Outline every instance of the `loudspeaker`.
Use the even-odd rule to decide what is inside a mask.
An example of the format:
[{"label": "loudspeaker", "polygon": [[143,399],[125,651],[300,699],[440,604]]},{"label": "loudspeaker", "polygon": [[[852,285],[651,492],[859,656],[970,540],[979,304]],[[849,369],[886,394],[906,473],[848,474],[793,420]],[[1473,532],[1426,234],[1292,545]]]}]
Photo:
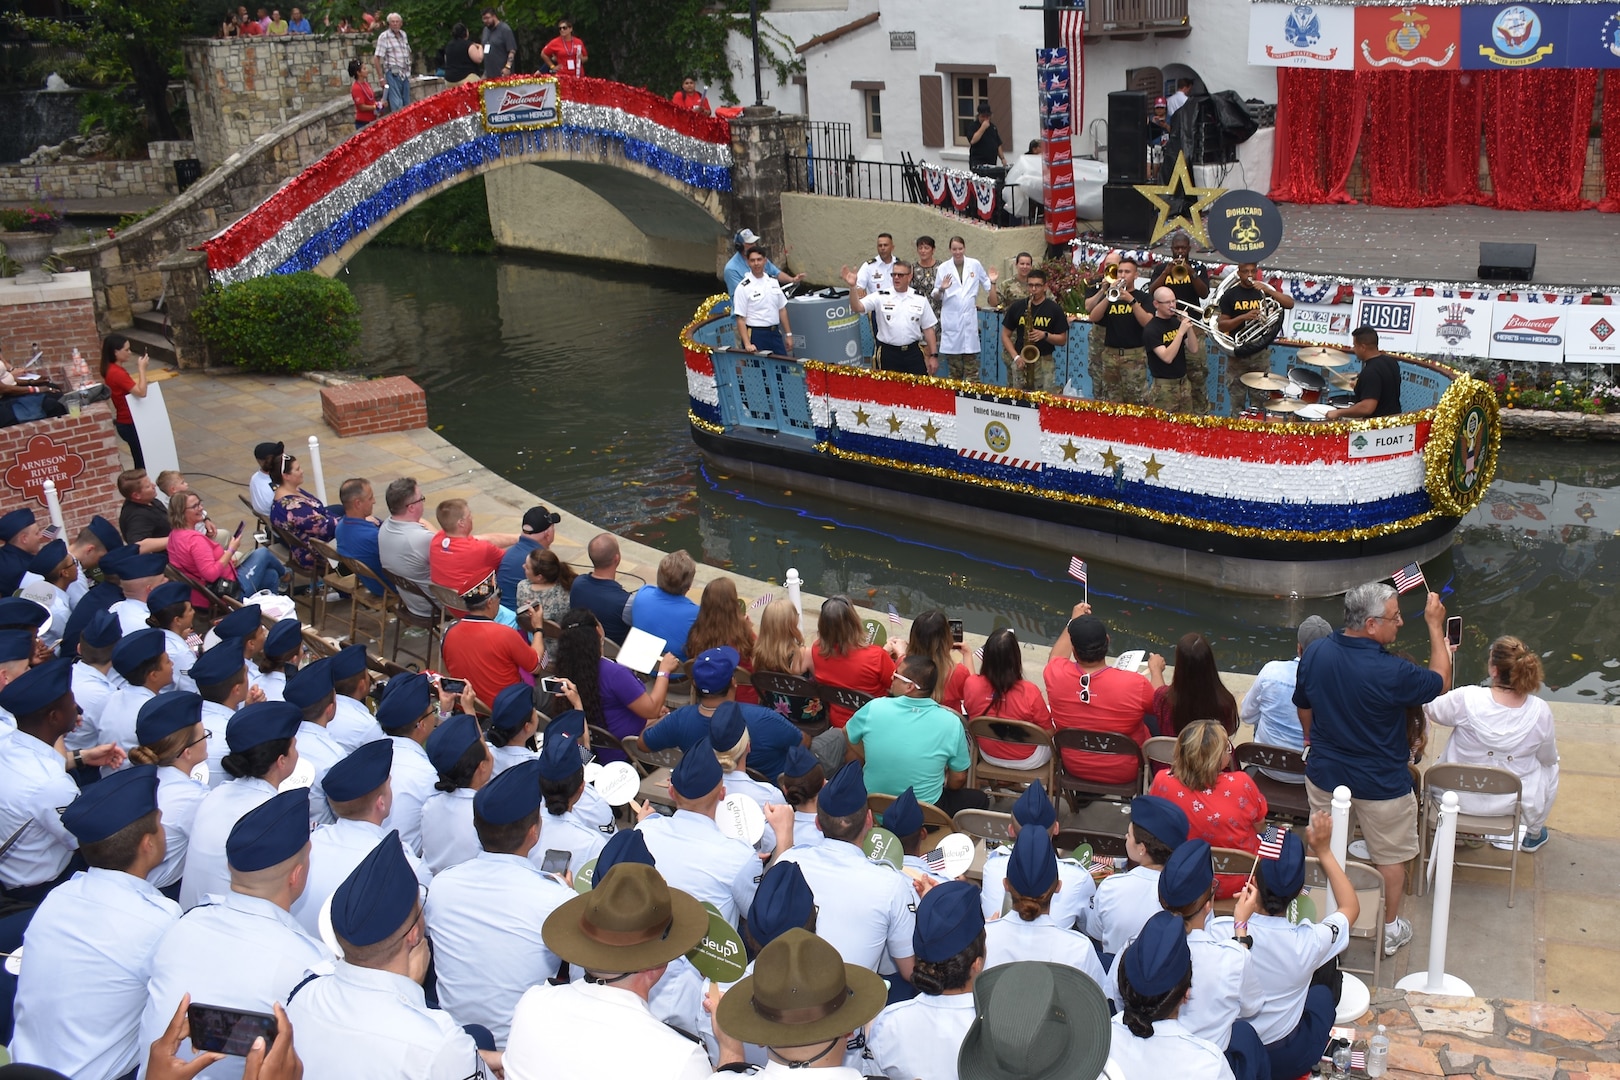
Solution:
[{"label": "loudspeaker", "polygon": [[1108,94],[1108,183],[1148,183],[1146,131],[1147,111],[1147,95],[1137,91],[1117,91]]},{"label": "loudspeaker", "polygon": [[1149,200],[1131,185],[1110,183],[1103,188],[1103,231],[1105,238],[1112,240],[1149,241],[1157,220],[1157,210]]},{"label": "loudspeaker", "polygon": [[1535,244],[1525,244],[1482,242],[1480,246],[1479,263],[1477,275],[1480,280],[1500,280],[1531,281],[1533,276],[1537,249]]}]

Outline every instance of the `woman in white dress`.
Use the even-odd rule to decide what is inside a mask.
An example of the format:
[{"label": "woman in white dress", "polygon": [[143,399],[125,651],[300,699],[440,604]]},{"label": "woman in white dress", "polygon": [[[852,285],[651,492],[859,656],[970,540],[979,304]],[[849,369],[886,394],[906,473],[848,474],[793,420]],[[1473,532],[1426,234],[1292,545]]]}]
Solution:
[{"label": "woman in white dress", "polygon": [[482,739],[476,717],[466,714],[457,714],[439,725],[428,738],[425,749],[440,778],[436,785],[437,792],[425,801],[422,808],[422,860],[435,875],[460,863],[476,858],[482,850],[473,822],[473,800],[475,795],[494,775],[492,753]]},{"label": "woman in white dress", "polygon": [[979,295],[988,289],[990,303],[994,305],[997,276],[994,271],[988,272],[978,260],[965,256],[965,241],[959,236],[949,240],[950,259],[939,266],[931,293],[941,299],[939,351],[949,367],[949,377],[960,380],[980,381],[979,360],[981,346],[977,308]]},{"label": "woman in white dress", "polygon": [[1149,919],[1136,939],[1123,951],[1119,964],[1119,990],[1124,1003],[1121,1013],[1113,1019],[1109,1059],[1128,1077],[1174,1077],[1178,1080],[1235,1080],[1228,1061],[1214,1044],[1191,1033],[1178,1018],[1193,981],[1192,960],[1181,916],[1163,910]]},{"label": "woman in white dress", "polygon": [[[1559,763],[1552,712],[1546,702],[1533,694],[1542,684],[1542,669],[1538,656],[1515,637],[1503,636],[1492,643],[1489,655],[1490,685],[1458,687],[1424,706],[1425,719],[1454,729],[1439,762],[1494,766],[1514,773],[1522,783],[1524,835],[1520,850],[1533,853],[1550,838],[1545,824],[1558,791]],[[1459,792],[1462,813],[1489,815],[1510,812],[1513,796]]]}]

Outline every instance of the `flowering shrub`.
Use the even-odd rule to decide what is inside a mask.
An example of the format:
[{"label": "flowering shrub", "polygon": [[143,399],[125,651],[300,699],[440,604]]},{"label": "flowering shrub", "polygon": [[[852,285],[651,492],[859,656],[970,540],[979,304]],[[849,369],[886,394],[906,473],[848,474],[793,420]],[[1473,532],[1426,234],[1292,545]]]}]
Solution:
[{"label": "flowering shrub", "polygon": [[1620,411],[1620,387],[1613,384],[1578,385],[1562,380],[1557,380],[1546,386],[1518,383],[1504,373],[1499,373],[1491,380],[1499,403],[1505,408],[1534,409],[1592,414]]},{"label": "flowering shrub", "polygon": [[22,209],[12,208],[0,209],[0,231],[11,232],[36,232],[53,234],[61,230],[62,216],[51,208],[43,204],[36,203]]}]

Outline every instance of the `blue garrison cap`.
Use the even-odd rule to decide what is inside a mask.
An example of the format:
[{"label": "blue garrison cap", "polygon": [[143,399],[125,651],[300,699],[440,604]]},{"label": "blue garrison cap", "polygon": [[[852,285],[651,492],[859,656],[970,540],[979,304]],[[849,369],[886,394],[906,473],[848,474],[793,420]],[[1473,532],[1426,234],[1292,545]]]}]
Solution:
[{"label": "blue garrison cap", "polygon": [[1056,822],[1056,810],[1041,781],[1037,779],[1030,784],[1014,803],[1011,814],[1020,827],[1031,826],[1048,829]]},{"label": "blue garrison cap", "polygon": [[28,598],[13,596],[0,598],[0,628],[5,630],[18,629],[36,631],[50,616],[50,612],[42,605]]},{"label": "blue garrison cap", "polygon": [[802,745],[796,744],[785,753],[782,774],[794,778],[805,776],[820,763],[813,753]]},{"label": "blue garrison cap", "polygon": [[242,706],[227,722],[226,741],[231,752],[240,753],[262,744],[296,736],[302,714],[298,706],[288,702],[265,701]]},{"label": "blue garrison cap", "polygon": [[1291,830],[1283,835],[1280,857],[1274,860],[1258,859],[1256,866],[1256,876],[1260,878],[1266,890],[1277,897],[1290,899],[1299,894],[1304,885],[1305,871],[1305,853],[1303,844],[1296,832]]},{"label": "blue garrison cap", "polygon": [[113,667],[127,680],[131,679],[136,669],[164,652],[166,639],[162,630],[149,627],[137,631],[122,638],[113,649],[111,660]]},{"label": "blue garrison cap", "polygon": [[228,613],[214,624],[213,629],[217,637],[221,639],[234,637],[245,640],[253,635],[262,625],[262,607],[258,604],[247,604]]},{"label": "blue garrison cap", "polygon": [[278,793],[243,816],[230,831],[225,845],[229,868],[243,872],[250,872],[269,868],[295,856],[308,844],[310,835],[310,790],[305,786]]},{"label": "blue garrison cap", "polygon": [[[124,581],[163,576],[168,564],[166,553],[160,551],[142,554],[135,546],[136,554],[121,557],[118,561],[117,575]],[[105,556],[101,566],[106,567]]]},{"label": "blue garrison cap", "polygon": [[199,687],[212,686],[228,682],[245,667],[242,638],[232,636],[223,638],[211,648],[203,652],[189,672],[192,679]]},{"label": "blue garrison cap", "polygon": [[110,574],[121,578],[126,576],[133,577],[138,575],[126,573],[126,564],[140,554],[138,544],[121,544],[109,549],[100,561],[99,568],[106,574]]},{"label": "blue garrison cap", "polygon": [[728,701],[721,704],[712,716],[709,729],[710,739],[716,752],[727,752],[736,747],[747,732],[746,722],[740,706],[735,701]]},{"label": "blue garrison cap", "polygon": [[27,527],[36,524],[37,518],[32,509],[22,508],[0,515],[0,539],[9,542],[19,533]]},{"label": "blue garrison cap", "polygon": [[714,791],[723,782],[723,774],[710,740],[705,736],[689,749],[671,771],[670,784],[675,793],[687,799],[699,799]]},{"label": "blue garrison cap", "polygon": [[832,817],[844,817],[856,814],[867,806],[868,796],[862,764],[857,760],[851,760],[840,768],[821,790],[818,800],[818,807]]},{"label": "blue garrison cap", "polygon": [[77,838],[80,844],[91,844],[106,839],[157,809],[157,767],[153,765],[132,767],[112,774],[93,784],[87,785],[81,794],[62,811],[61,818],[63,826]]},{"label": "blue garrison cap", "polygon": [[1124,975],[1133,989],[1140,994],[1151,997],[1166,993],[1175,987],[1190,971],[1192,962],[1183,919],[1170,911],[1160,911],[1150,917],[1134,941],[1126,947],[1122,961]]},{"label": "blue garrison cap", "polygon": [[907,787],[883,813],[883,827],[901,838],[911,837],[922,829],[924,824],[922,813],[913,787]]},{"label": "blue garrison cap", "polygon": [[36,636],[33,630],[0,630],[0,662],[29,659],[33,656]]},{"label": "blue garrison cap", "polygon": [[540,766],[538,760],[530,759],[509,768],[495,777],[474,795],[474,814],[486,822],[496,825],[512,824],[537,811],[542,801],[540,791]]},{"label": "blue garrison cap", "polygon": [[362,644],[351,644],[330,657],[332,665],[332,677],[334,682],[341,681],[358,675],[366,669],[366,647]]},{"label": "blue garrison cap", "polygon": [[923,897],[917,908],[913,940],[916,958],[931,963],[944,962],[960,954],[979,937],[985,927],[979,887],[963,881],[948,881],[935,886]]},{"label": "blue garrison cap", "polygon": [[332,928],[340,940],[354,946],[372,945],[384,940],[402,929],[414,910],[419,895],[417,878],[404,853],[398,830],[394,830],[381,840],[334,892],[331,907]]},{"label": "blue garrison cap", "polygon": [[703,652],[693,660],[692,677],[694,687],[701,693],[712,694],[724,692],[729,688],[740,658],[737,650],[729,646],[720,646]]},{"label": "blue garrison cap", "polygon": [[394,753],[394,743],[389,739],[384,738],[365,743],[330,767],[322,779],[321,786],[329,801],[345,802],[362,797],[378,789],[389,779]]},{"label": "blue garrison cap", "polygon": [[277,658],[294,655],[302,645],[302,630],[300,621],[294,616],[277,622],[269,629],[263,650],[265,655]]},{"label": "blue garrison cap", "polygon": [[334,693],[332,662],[332,657],[322,657],[307,664],[291,675],[286,681],[283,692],[284,699],[304,709],[322,701]]},{"label": "blue garrison cap", "polygon": [[780,861],[765,872],[758,885],[754,899],[747,913],[748,930],[762,948],[792,928],[806,928],[815,909],[815,900],[811,889],[798,864],[790,861]]},{"label": "blue garrison cap", "polygon": [[1185,813],[1170,800],[1158,796],[1144,795],[1132,799],[1130,813],[1131,824],[1140,830],[1145,831],[1173,850],[1188,840],[1189,824]]},{"label": "blue garrison cap", "polygon": [[385,731],[393,731],[410,727],[426,713],[432,703],[431,685],[427,676],[421,673],[411,673],[390,678],[376,711],[376,720]]},{"label": "blue garrison cap", "polygon": [[547,726],[545,730],[546,739],[557,735],[566,734],[571,736],[577,741],[583,741],[586,728],[586,717],[583,711],[571,709],[553,719]]},{"label": "blue garrison cap", "polygon": [[29,669],[0,690],[0,706],[15,717],[26,716],[46,708],[71,691],[73,659],[69,658],[57,658]]},{"label": "blue garrison cap", "polygon": [[93,647],[104,648],[114,645],[120,640],[122,633],[120,622],[117,616],[109,610],[104,610],[92,615],[79,640]]},{"label": "blue garrison cap", "polygon": [[1210,845],[1202,839],[1193,839],[1177,847],[1164,866],[1158,885],[1159,902],[1168,909],[1178,909],[1195,902],[1213,886],[1214,878]]},{"label": "blue garrison cap", "polygon": [[68,548],[65,540],[58,538],[45,544],[28,564],[27,570],[43,577],[54,571],[68,556]]},{"label": "blue garrison cap", "polygon": [[454,715],[436,727],[428,737],[425,748],[433,767],[441,776],[450,772],[468,749],[481,741],[481,733],[475,716],[463,713]]},{"label": "blue garrison cap", "polygon": [[101,515],[94,515],[87,526],[108,553],[123,546],[123,540],[118,528]]},{"label": "blue garrison cap", "polygon": [[578,741],[568,733],[557,734],[549,730],[543,742],[538,760],[540,777],[551,782],[564,782],[583,770],[583,762],[578,750]]},{"label": "blue garrison cap", "polygon": [[655,860],[645,842],[644,835],[636,828],[617,831],[607,842],[597,859],[592,875],[593,888],[599,886],[610,869],[622,863],[638,863],[655,867]]},{"label": "blue garrison cap", "polygon": [[1009,886],[1022,897],[1032,898],[1041,897],[1058,878],[1058,865],[1051,837],[1045,830],[1027,829],[1020,831],[1007,864],[1005,875]]},{"label": "blue garrison cap", "polygon": [[155,696],[142,704],[137,714],[136,740],[139,745],[153,746],[175,732],[193,727],[201,721],[203,700],[198,693],[176,690]]},{"label": "blue garrison cap", "polygon": [[534,716],[533,690],[521,681],[501,690],[490,707],[489,727],[506,732],[515,732],[525,726]]},{"label": "blue garrison cap", "polygon": [[191,596],[191,585],[181,581],[167,581],[162,584],[154,587],[148,595],[146,602],[149,610],[154,611],[189,601]]}]

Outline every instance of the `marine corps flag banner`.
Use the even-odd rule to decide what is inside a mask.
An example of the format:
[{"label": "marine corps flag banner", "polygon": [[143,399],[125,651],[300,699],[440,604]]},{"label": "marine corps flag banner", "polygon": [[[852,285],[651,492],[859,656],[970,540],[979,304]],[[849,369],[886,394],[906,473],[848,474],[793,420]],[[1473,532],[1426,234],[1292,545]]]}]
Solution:
[{"label": "marine corps flag banner", "polygon": [[1355,11],[1355,67],[1359,70],[1454,70],[1461,66],[1461,15],[1459,7],[1357,7]]}]

